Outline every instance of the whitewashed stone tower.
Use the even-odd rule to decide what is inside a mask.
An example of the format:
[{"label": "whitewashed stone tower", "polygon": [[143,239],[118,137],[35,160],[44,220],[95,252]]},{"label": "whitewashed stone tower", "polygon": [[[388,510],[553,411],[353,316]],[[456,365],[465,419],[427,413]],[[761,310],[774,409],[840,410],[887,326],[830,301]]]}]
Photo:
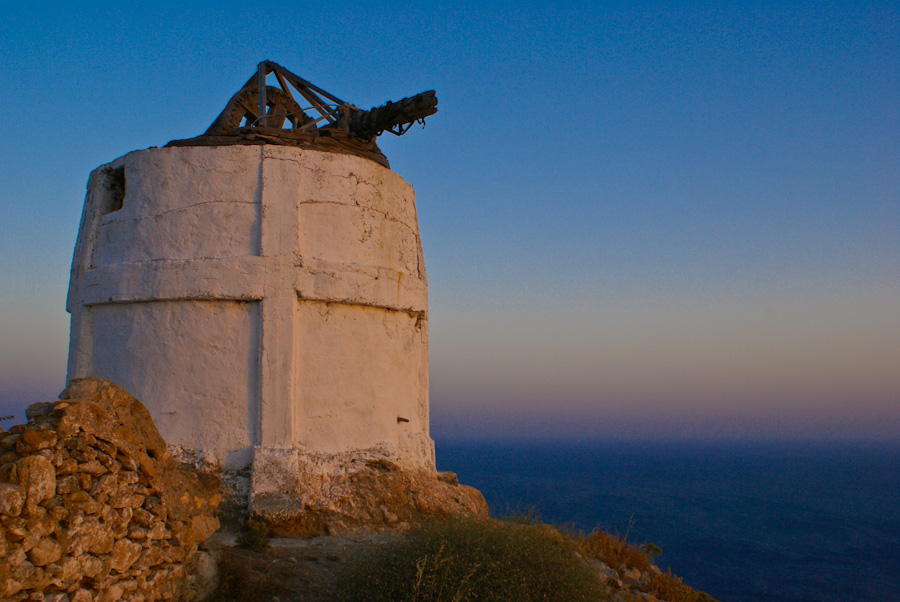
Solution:
[{"label": "whitewashed stone tower", "polygon": [[[427,283],[413,189],[390,169],[374,143],[375,135],[397,123],[374,122],[382,108],[362,113],[271,62],[264,63],[204,136],[128,154],[91,172],[75,251],[67,305],[72,317],[68,378],[105,377],[126,388],[146,405],[174,452],[228,475],[252,469],[251,511],[312,532],[397,517],[396,510],[359,512],[356,502],[333,498],[335,489],[358,498],[346,480],[362,467],[387,466],[401,474],[437,480],[428,420]],[[285,80],[324,114],[321,125],[299,109]],[[407,100],[404,122],[409,122],[410,107],[423,111],[417,97]],[[276,75],[283,88],[260,86],[269,74]],[[353,124],[367,124],[378,130],[367,139]]]}]

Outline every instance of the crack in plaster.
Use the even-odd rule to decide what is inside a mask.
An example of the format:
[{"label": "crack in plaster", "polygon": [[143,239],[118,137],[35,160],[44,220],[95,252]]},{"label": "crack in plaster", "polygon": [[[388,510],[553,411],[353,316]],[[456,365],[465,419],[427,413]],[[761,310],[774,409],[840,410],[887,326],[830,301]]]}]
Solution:
[{"label": "crack in plaster", "polygon": [[155,214],[144,216],[119,219],[108,219],[99,225],[102,226],[114,223],[122,223],[133,222],[156,218],[172,213],[176,212],[192,210],[198,207],[217,204],[238,205],[256,205],[256,202],[233,200],[235,201],[207,201],[195,203],[188,206],[175,208]]},{"label": "crack in plaster", "polygon": [[330,205],[336,205],[346,207],[355,207],[383,217],[385,221],[387,221],[400,224],[410,230],[414,230],[414,228],[406,222],[400,219],[395,217],[391,214],[385,212],[368,206],[364,206],[357,204],[352,204],[335,201],[314,200],[309,200],[300,201],[297,205],[311,205],[315,204]]}]

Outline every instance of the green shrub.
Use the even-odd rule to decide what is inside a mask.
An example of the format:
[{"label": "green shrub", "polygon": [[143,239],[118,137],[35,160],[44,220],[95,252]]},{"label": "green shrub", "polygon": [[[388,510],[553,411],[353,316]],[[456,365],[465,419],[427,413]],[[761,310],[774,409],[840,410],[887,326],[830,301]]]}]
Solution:
[{"label": "green shrub", "polygon": [[662,553],[662,549],[658,546],[651,542],[645,544],[640,548],[651,558],[659,555]]},{"label": "green shrub", "polygon": [[555,529],[542,525],[524,525],[510,522],[454,519],[430,524],[400,541],[374,548],[353,559],[338,578],[336,600],[342,602],[557,602],[599,601],[605,599],[605,591],[584,561]]},{"label": "green shrub", "polygon": [[269,532],[265,522],[252,520],[247,521],[246,530],[238,535],[236,539],[236,543],[239,548],[246,549],[255,552],[259,552],[265,549],[269,546]]}]

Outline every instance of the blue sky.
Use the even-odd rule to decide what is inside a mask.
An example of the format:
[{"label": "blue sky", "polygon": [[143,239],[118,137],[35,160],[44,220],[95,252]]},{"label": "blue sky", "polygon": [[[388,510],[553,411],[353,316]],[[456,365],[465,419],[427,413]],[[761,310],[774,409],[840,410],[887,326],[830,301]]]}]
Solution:
[{"label": "blue sky", "polygon": [[432,429],[435,437],[724,438],[817,437],[899,439],[900,425],[900,10],[895,3],[779,5],[536,3],[411,3],[407,5],[268,3],[251,15],[247,3],[196,3],[190,6],[164,2],[100,3],[84,9],[48,3],[8,8],[0,25],[0,100],[5,110],[0,126],[0,198],[5,218],[0,225],[0,414],[18,412],[31,401],[53,399],[64,386],[69,317],[64,308],[68,271],[89,170],[129,151],[201,134],[262,59],[270,59],[360,107],[435,88],[440,112],[399,140],[385,135],[380,143],[395,169],[416,188],[430,284]]}]

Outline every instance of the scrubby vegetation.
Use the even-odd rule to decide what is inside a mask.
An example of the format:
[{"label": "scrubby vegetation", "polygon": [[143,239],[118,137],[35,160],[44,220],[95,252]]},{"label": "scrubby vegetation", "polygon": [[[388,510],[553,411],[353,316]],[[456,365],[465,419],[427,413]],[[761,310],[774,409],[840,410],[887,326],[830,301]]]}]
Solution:
[{"label": "scrubby vegetation", "polygon": [[[258,552],[236,549],[227,553],[223,561],[223,580],[215,601],[312,600],[344,602],[567,602],[590,601],[642,602],[646,593],[666,602],[714,602],[712,598],[687,586],[670,572],[662,573],[653,564],[653,556],[661,551],[650,543],[639,547],[620,537],[598,530],[589,534],[565,532],[538,522],[533,515],[520,515],[509,521],[449,519],[428,524],[416,531],[355,546],[345,554],[321,550],[317,555],[295,554],[288,548],[259,548]],[[247,530],[246,539],[258,540],[261,529]],[[616,572],[604,569],[600,562]]]},{"label": "scrubby vegetation", "polygon": [[714,598],[703,592],[699,592],[688,586],[683,583],[681,578],[674,576],[669,569],[666,573],[661,573],[651,576],[649,583],[649,588],[652,594],[656,597],[667,602],[715,602]]},{"label": "scrubby vegetation", "polygon": [[651,543],[639,547],[627,542],[625,538],[600,530],[596,530],[588,535],[569,535],[569,539],[585,558],[599,560],[620,573],[633,569],[649,574],[648,582],[641,588],[664,602],[715,602],[713,598],[707,594],[696,590],[684,584],[681,578],[673,575],[670,570],[665,573],[658,572],[651,559],[662,551],[659,547]]},{"label": "scrubby vegetation", "polygon": [[604,600],[604,592],[586,563],[575,552],[560,533],[551,527],[496,521],[453,519],[427,525],[409,537],[381,547],[369,549],[350,563],[338,580],[337,601],[342,602],[495,602],[522,601],[570,602]]},{"label": "scrubby vegetation", "polygon": [[570,539],[578,548],[581,553],[586,557],[600,560],[615,570],[620,572],[633,568],[646,572],[651,570],[652,562],[651,554],[646,550],[629,543],[622,537],[601,530],[597,530],[586,536],[582,535],[570,535]]},{"label": "scrubby vegetation", "polygon": [[269,531],[265,522],[253,520],[249,520],[246,525],[245,530],[237,536],[236,543],[239,548],[245,549],[256,552],[260,552],[269,546]]}]

